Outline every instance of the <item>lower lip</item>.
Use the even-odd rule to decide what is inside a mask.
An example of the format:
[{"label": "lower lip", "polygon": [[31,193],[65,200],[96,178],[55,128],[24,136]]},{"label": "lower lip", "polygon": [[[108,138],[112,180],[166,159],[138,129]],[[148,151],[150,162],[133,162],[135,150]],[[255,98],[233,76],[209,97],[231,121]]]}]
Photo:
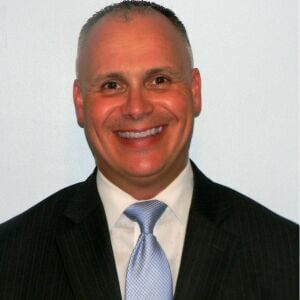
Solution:
[{"label": "lower lip", "polygon": [[116,137],[117,136],[119,141],[124,145],[135,148],[139,148],[148,147],[153,145],[160,141],[164,135],[166,130],[166,126],[162,126],[162,131],[159,133],[155,135],[150,135],[146,137],[136,138],[123,138],[118,135],[118,133],[116,133]]}]

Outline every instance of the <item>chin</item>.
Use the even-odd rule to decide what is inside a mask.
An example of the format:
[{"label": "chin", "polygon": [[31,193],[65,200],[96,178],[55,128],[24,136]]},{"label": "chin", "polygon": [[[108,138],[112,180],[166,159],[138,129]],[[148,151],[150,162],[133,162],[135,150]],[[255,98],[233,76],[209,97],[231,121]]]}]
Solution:
[{"label": "chin", "polygon": [[126,167],[126,170],[128,174],[134,177],[151,177],[162,172],[165,168],[165,163],[160,162],[156,161],[140,160],[141,161],[136,161]]}]

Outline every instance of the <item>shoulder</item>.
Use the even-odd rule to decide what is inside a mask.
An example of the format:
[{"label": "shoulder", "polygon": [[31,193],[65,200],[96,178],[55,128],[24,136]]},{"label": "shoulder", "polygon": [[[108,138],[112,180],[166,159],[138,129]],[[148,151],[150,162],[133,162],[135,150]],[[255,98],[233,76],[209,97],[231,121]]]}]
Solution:
[{"label": "shoulder", "polygon": [[259,239],[281,241],[294,246],[298,244],[299,226],[293,222],[279,215],[243,194],[223,185],[214,182],[201,173],[195,166],[193,166],[194,172],[195,188],[194,195],[195,199],[198,203],[199,210],[205,211],[204,213],[209,220],[236,236],[240,236],[243,241],[251,241]]},{"label": "shoulder", "polygon": [[59,226],[64,211],[69,202],[82,187],[83,183],[77,183],[58,191],[40,202],[26,211],[1,224],[0,225],[0,242],[4,240],[11,239],[20,238],[24,239],[33,237],[39,235],[45,235],[56,231]]},{"label": "shoulder", "polygon": [[254,233],[260,236],[264,234],[270,235],[270,231],[279,236],[282,235],[293,235],[297,240],[298,234],[299,226],[295,223],[276,213],[250,198],[232,189],[219,184],[214,183],[214,187],[218,195],[223,198],[223,201],[228,201],[231,207],[231,214],[229,221],[229,224],[231,219],[232,225],[237,222],[240,226],[234,230],[238,232],[242,230],[247,233]]},{"label": "shoulder", "polygon": [[[201,222],[211,229],[211,233],[219,237],[229,237],[234,245],[234,256],[230,269],[238,274],[245,274],[240,278],[245,278],[246,274],[253,282],[258,284],[266,295],[265,299],[275,299],[277,297],[285,299],[279,295],[286,295],[287,291],[287,286],[291,295],[296,295],[298,290],[299,243],[299,226],[293,222],[277,214],[250,198],[230,188],[214,182],[209,179],[198,170],[194,168],[194,194],[192,204],[194,210],[193,215],[197,215],[197,219],[206,220]],[[241,279],[233,275],[234,281]],[[269,289],[270,285],[275,287],[271,292]],[[233,245],[227,244],[228,249]],[[276,281],[276,287],[273,285]]]}]

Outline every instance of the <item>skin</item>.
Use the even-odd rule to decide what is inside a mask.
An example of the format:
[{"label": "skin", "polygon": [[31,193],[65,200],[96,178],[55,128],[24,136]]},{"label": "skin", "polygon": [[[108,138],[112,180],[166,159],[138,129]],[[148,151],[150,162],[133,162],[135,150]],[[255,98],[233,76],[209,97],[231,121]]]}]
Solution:
[{"label": "skin", "polygon": [[[199,115],[201,108],[201,83],[198,69],[192,68],[188,48],[182,36],[167,18],[154,12],[146,14],[134,14],[126,21],[117,15],[111,14],[98,21],[90,31],[78,59],[78,79],[74,80],[73,95],[78,124],[84,128],[87,140],[95,158],[97,166],[104,175],[117,186],[139,200],[152,198],[172,182],[187,164],[189,148],[193,129],[194,118]],[[124,138],[118,135],[127,132],[141,132],[153,128],[163,128],[158,135],[132,139]]]}]

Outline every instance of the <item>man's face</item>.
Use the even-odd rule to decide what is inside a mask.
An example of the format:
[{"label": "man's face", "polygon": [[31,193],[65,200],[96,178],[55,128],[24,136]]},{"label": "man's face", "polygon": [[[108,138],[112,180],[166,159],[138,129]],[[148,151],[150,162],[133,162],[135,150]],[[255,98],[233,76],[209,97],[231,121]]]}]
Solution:
[{"label": "man's face", "polygon": [[[121,188],[130,193],[132,185],[156,186],[162,189],[172,181],[186,165],[194,118],[200,111],[200,78],[198,70],[192,68],[186,44],[181,35],[165,17],[155,13],[139,15],[132,15],[130,20],[124,21],[119,16],[109,15],[101,20],[91,29],[79,58],[79,79],[74,82],[74,100],[78,122],[84,129],[88,142],[95,157],[98,167],[105,176]],[[136,194],[137,199],[148,197]]]}]

